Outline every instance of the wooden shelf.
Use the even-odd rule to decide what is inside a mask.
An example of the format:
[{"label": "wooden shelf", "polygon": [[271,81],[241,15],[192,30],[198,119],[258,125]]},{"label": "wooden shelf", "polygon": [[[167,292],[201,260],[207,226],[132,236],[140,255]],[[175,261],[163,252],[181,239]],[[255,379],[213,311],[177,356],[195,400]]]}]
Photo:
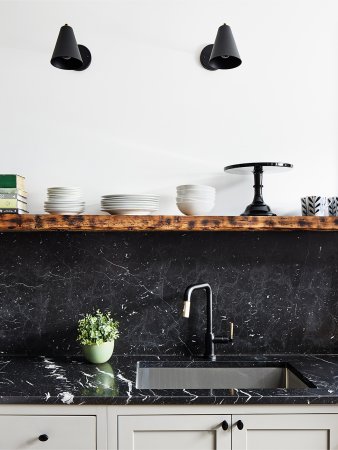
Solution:
[{"label": "wooden shelf", "polygon": [[310,217],[294,216],[284,217],[280,216],[270,217],[215,216],[127,216],[93,215],[66,216],[45,214],[39,215],[26,214],[22,215],[7,215],[0,215],[0,232],[6,232],[10,231],[21,232],[44,231],[133,231],[179,231],[183,232],[190,231],[338,231],[338,217]]}]

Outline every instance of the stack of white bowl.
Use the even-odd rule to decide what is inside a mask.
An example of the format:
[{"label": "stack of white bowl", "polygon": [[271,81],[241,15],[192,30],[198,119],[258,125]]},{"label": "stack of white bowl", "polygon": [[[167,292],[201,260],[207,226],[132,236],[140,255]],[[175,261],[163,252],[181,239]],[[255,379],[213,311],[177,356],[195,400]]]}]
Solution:
[{"label": "stack of white bowl", "polygon": [[111,214],[122,215],[148,215],[158,210],[159,208],[159,196],[155,195],[127,194],[125,195],[122,194],[118,195],[106,195],[102,196],[101,203],[102,210]]},{"label": "stack of white bowl", "polygon": [[177,187],[177,194],[176,203],[179,209],[183,214],[188,215],[204,215],[209,213],[213,208],[215,204],[215,188],[210,186],[198,185],[182,185]]},{"label": "stack of white bowl", "polygon": [[85,203],[83,200],[83,195],[81,189],[77,187],[52,187],[47,189],[47,201],[45,201],[45,211],[52,214],[69,215],[75,215],[83,213],[85,208]]}]

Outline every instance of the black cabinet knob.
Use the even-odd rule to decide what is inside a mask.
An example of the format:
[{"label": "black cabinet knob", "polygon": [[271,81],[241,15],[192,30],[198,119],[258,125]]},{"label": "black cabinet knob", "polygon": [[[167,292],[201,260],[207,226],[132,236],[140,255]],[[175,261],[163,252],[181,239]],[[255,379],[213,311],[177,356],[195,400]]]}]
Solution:
[{"label": "black cabinet knob", "polygon": [[228,430],[229,426],[226,420],[224,420],[221,425],[223,430],[225,431]]},{"label": "black cabinet knob", "polygon": [[49,438],[47,434],[43,434],[38,437],[39,441],[40,441],[44,442],[48,440]]},{"label": "black cabinet knob", "polygon": [[244,426],[243,422],[240,420],[238,421],[237,422],[237,428],[240,430],[242,430]]}]

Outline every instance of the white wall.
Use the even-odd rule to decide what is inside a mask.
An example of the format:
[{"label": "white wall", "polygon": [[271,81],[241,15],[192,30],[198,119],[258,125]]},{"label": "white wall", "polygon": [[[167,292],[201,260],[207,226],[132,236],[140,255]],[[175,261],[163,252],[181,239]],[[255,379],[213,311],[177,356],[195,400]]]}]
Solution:
[{"label": "white wall", "polygon": [[[110,193],[159,193],[162,197],[161,213],[175,213],[175,185],[187,183],[208,183],[219,190],[214,214],[237,215],[251,201],[253,179],[224,173],[224,165],[255,160],[274,160],[294,163],[294,170],[265,177],[266,200],[278,214],[299,214],[299,198],[304,195],[338,195],[337,171],[338,103],[338,1],[333,0],[198,0],[23,1],[0,1],[0,117],[1,173],[19,173],[26,176],[31,212],[42,212],[46,188],[55,185],[78,185],[84,188],[89,212],[99,212],[100,195]],[[217,29],[224,21],[231,25],[243,63],[235,70],[210,72],[199,65],[199,54],[204,45],[213,42]],[[93,56],[92,66],[84,72],[62,71],[51,66],[49,62],[60,27],[66,22],[73,26],[78,42],[88,46]]]}]

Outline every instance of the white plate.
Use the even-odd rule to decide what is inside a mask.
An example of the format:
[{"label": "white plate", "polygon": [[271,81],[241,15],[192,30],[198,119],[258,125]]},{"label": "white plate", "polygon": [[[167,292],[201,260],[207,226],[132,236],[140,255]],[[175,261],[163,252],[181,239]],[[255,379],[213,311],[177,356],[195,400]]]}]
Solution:
[{"label": "white plate", "polygon": [[156,205],[131,205],[127,204],[129,205],[101,205],[101,208],[106,209],[158,209],[160,208]]},{"label": "white plate", "polygon": [[53,209],[46,209],[45,207],[45,211],[49,213],[60,214],[68,214],[66,213],[73,214],[81,214],[85,211],[83,209],[79,210],[71,210],[57,209],[51,208]]},{"label": "white plate", "polygon": [[103,195],[102,198],[120,197],[144,197],[159,198],[159,196],[158,195],[148,194],[110,194],[108,195]]},{"label": "white plate", "polygon": [[57,199],[49,199],[44,202],[53,203],[81,203],[79,204],[86,203],[82,200],[69,200],[63,199],[65,200]]},{"label": "white plate", "polygon": [[82,193],[74,194],[69,193],[61,194],[55,194],[47,193],[48,198],[49,197],[56,198],[79,198],[83,197]]},{"label": "white plate", "polygon": [[118,205],[123,204],[134,205],[143,204],[158,205],[159,203],[160,202],[144,201],[102,201],[101,204],[114,204]]},{"label": "white plate", "polygon": [[102,200],[157,200],[158,202],[159,198],[160,197],[102,197]]},{"label": "white plate", "polygon": [[112,210],[131,209],[143,209],[152,210],[156,210],[160,209],[156,206],[152,206],[136,205],[129,205],[117,206],[113,206],[101,205],[102,209]]},{"label": "white plate", "polygon": [[78,211],[86,209],[82,206],[65,207],[59,206],[45,206],[44,209],[49,210],[63,210]]},{"label": "white plate", "polygon": [[143,198],[104,198],[106,199],[101,199],[101,202],[146,202],[159,203],[159,199]]},{"label": "white plate", "polygon": [[44,208],[47,209],[51,209],[74,210],[79,210],[84,209],[84,206],[80,205],[67,206],[57,205],[45,205]]},{"label": "white plate", "polygon": [[158,203],[146,202],[101,202],[101,205],[119,206],[123,206],[125,205],[129,207],[132,206],[159,206],[159,204]]},{"label": "white plate", "polygon": [[79,187],[51,187],[47,188],[47,191],[81,191],[81,188]]},{"label": "white plate", "polygon": [[115,201],[122,202],[120,201],[129,202],[139,202],[141,201],[159,202],[159,199],[153,198],[155,199],[149,198],[102,198],[101,201]]},{"label": "white plate", "polygon": [[79,215],[83,213],[83,211],[79,212],[65,211],[45,211],[50,214],[61,215]]},{"label": "white plate", "polygon": [[65,198],[76,199],[83,198],[83,195],[81,193],[77,194],[68,194],[70,193],[64,194],[51,194],[47,193],[47,197],[50,198],[61,198],[61,199]]},{"label": "white plate", "polygon": [[83,212],[84,210],[84,208],[67,208],[51,207],[49,208],[45,207],[44,209],[47,211],[72,211]]},{"label": "white plate", "polygon": [[58,196],[65,197],[63,196],[76,197],[83,196],[83,193],[79,191],[80,192],[71,191],[73,192],[47,192],[47,196]]},{"label": "white plate", "polygon": [[45,205],[66,205],[72,206],[70,205],[85,205],[85,202],[73,201],[45,201]]},{"label": "white plate", "polygon": [[104,209],[114,210],[117,209],[147,209],[156,210],[160,209],[156,206],[150,205],[129,205],[117,206],[105,205],[101,205],[101,208]]},{"label": "white plate", "polygon": [[110,203],[146,203],[159,204],[159,202],[158,200],[146,199],[103,199],[102,198],[101,203],[105,203],[109,202]]},{"label": "white plate", "polygon": [[154,212],[157,210],[151,210],[147,209],[141,210],[143,209],[127,209],[111,210],[107,210],[105,209],[101,211],[107,212],[112,215],[149,215]]},{"label": "white plate", "polygon": [[44,201],[53,202],[71,202],[76,203],[74,202],[80,203],[84,202],[84,199],[79,197],[76,197],[72,198],[66,197],[62,198],[58,197],[53,198],[49,197]]},{"label": "white plate", "polygon": [[145,197],[110,197],[108,198],[101,198],[102,201],[146,201],[159,201],[159,198]]},{"label": "white plate", "polygon": [[66,206],[58,205],[45,205],[44,208],[47,209],[51,209],[74,210],[80,210],[85,208],[85,206],[81,205]]}]

